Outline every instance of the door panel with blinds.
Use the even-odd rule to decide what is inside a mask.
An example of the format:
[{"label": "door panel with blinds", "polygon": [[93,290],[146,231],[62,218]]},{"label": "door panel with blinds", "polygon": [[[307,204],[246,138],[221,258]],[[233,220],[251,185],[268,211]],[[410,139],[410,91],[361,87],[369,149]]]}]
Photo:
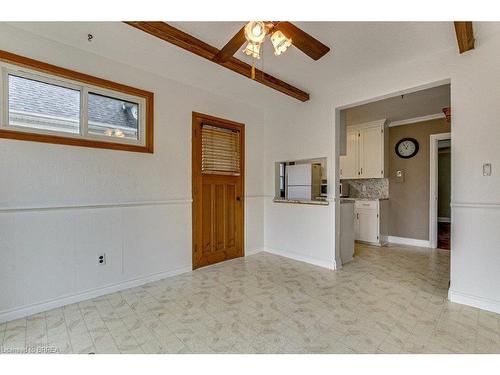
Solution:
[{"label": "door panel with blinds", "polygon": [[237,130],[217,127],[212,125],[202,124],[202,174],[215,174],[240,175],[240,132]]},{"label": "door panel with blinds", "polygon": [[193,178],[193,269],[237,257],[243,256],[243,218],[244,206],[243,202],[244,150],[244,125],[229,121],[195,113],[193,117],[193,164],[192,168]]}]

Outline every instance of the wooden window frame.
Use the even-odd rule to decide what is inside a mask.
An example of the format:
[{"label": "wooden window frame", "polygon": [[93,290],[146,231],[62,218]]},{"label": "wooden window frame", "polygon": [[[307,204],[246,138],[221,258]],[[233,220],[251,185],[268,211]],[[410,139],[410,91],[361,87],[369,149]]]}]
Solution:
[{"label": "wooden window frame", "polygon": [[[0,128],[0,138],[39,142],[66,145],[107,149],[147,153],[153,153],[154,149],[154,94],[151,92],[107,80],[71,70],[53,65],[47,63],[0,50],[0,61],[9,64],[19,67],[23,67],[43,74],[48,75],[52,78],[61,78],[79,83],[90,85],[94,87],[140,98],[144,103],[144,123],[139,122],[140,126],[144,126],[145,135],[143,145],[124,143],[71,136],[58,135],[52,134],[43,134],[34,132],[13,130],[4,128]],[[6,109],[2,107],[2,112]]]}]

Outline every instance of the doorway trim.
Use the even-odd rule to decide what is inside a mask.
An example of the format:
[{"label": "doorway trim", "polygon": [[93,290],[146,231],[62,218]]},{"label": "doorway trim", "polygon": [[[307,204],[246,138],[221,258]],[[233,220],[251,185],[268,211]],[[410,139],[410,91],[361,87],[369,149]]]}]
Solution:
[{"label": "doorway trim", "polygon": [[[346,133],[346,119],[343,111],[349,108],[390,98],[397,96],[404,95],[430,88],[437,87],[442,85],[451,84],[451,78],[445,78],[443,79],[434,81],[424,84],[410,87],[365,99],[347,103],[334,107],[334,121],[335,137],[334,141],[335,147],[334,158],[335,164],[329,168],[333,168],[333,173],[328,172],[328,175],[334,175],[333,186],[328,181],[328,191],[329,201],[334,201],[335,211],[335,221],[334,242],[335,246],[334,253],[337,269],[341,268],[342,264],[340,258],[340,198],[338,188],[340,181],[340,168],[339,164],[341,148],[341,139],[345,137]],[[332,165],[333,163],[328,164]]]},{"label": "doorway trim", "polygon": [[430,186],[429,193],[430,191],[429,200],[429,242],[431,248],[437,248],[437,241],[438,233],[437,229],[438,221],[438,142],[441,140],[451,140],[451,133],[430,134],[430,142],[429,146],[430,152]]},{"label": "doorway trim", "polygon": [[240,154],[241,202],[241,253],[239,257],[245,257],[245,235],[244,231],[245,225],[245,170],[245,124],[221,118],[192,111],[192,166],[191,170],[192,178],[191,186],[192,190],[192,269],[201,268],[196,262],[197,231],[198,219],[201,201],[201,196],[200,194],[202,185],[201,162],[201,155],[198,151],[196,142],[200,141],[196,133],[202,124],[206,124],[229,129],[238,129],[241,138],[240,143]]}]

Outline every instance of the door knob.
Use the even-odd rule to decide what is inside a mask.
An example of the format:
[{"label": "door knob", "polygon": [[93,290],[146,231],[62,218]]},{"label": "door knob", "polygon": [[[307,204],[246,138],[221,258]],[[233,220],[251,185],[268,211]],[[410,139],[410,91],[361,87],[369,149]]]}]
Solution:
[{"label": "door knob", "polygon": [[237,196],[239,197],[236,197],[236,199],[238,202],[241,201],[241,197]]}]

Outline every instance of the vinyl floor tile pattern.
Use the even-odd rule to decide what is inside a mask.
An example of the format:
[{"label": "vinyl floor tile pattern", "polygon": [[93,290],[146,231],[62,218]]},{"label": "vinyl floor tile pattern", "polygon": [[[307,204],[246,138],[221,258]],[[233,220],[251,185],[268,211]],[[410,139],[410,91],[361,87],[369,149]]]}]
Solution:
[{"label": "vinyl floor tile pattern", "polygon": [[0,343],[3,352],[109,353],[500,353],[500,315],[446,301],[449,278],[449,251],[392,246],[381,248],[357,244],[355,259],[340,270],[333,271],[263,252],[134,288],[63,307],[0,325]]}]

